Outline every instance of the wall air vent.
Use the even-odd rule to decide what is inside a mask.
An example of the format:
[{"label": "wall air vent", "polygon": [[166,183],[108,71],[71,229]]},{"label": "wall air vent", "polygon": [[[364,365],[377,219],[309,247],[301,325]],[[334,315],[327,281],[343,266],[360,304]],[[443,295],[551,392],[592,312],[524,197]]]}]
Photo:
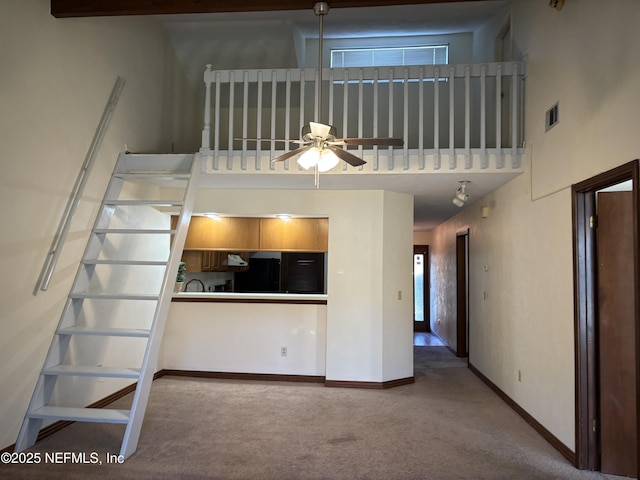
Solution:
[{"label": "wall air vent", "polygon": [[559,121],[559,116],[558,103],[557,103],[549,109],[546,113],[545,126],[545,131],[548,131],[556,125]]}]

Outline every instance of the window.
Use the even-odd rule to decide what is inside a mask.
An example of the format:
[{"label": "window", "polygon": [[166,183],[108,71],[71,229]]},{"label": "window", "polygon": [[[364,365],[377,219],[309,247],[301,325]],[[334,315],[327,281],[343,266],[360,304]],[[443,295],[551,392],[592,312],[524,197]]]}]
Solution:
[{"label": "window", "polygon": [[365,48],[331,49],[331,68],[350,67],[402,66],[407,65],[425,65],[448,64],[448,45],[434,45],[430,46],[402,47]]}]

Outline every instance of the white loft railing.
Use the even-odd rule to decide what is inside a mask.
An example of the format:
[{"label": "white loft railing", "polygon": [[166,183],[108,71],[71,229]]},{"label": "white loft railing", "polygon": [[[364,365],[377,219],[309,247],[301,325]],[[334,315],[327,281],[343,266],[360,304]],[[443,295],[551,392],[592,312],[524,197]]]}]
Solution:
[{"label": "white loft railing", "polygon": [[405,140],[403,148],[353,147],[354,153],[372,159],[372,170],[381,170],[379,159],[387,160],[387,170],[401,169],[408,170],[441,169],[448,162],[449,171],[461,167],[486,169],[521,168],[523,128],[523,97],[525,66],[523,62],[407,67],[351,68],[323,69],[322,118],[318,118],[317,90],[319,86],[317,69],[238,70],[214,71],[208,65],[204,75],[206,93],[201,153],[212,158],[212,170],[238,171],[289,168],[287,160],[281,168],[268,160],[299,146],[293,143],[277,142],[272,139],[299,140],[302,126],[313,120],[334,125],[340,137],[401,137]]}]

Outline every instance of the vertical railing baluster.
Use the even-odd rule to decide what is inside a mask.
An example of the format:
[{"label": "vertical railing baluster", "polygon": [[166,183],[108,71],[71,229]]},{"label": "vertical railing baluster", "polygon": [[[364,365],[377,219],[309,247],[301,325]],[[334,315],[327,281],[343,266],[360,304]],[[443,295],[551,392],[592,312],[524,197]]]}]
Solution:
[{"label": "vertical railing baluster", "polygon": [[220,71],[216,72],[215,81],[216,86],[215,89],[215,99],[214,122],[214,164],[213,166],[214,170],[218,170],[219,166],[220,133],[220,114],[221,92],[221,76]]},{"label": "vertical railing baluster", "polygon": [[512,154],[512,168],[519,168],[520,162],[517,155],[518,139],[518,65],[514,62],[512,65],[512,105],[511,134],[512,138],[511,142]]},{"label": "vertical railing baluster", "polygon": [[329,100],[328,98],[329,103],[328,112],[328,123],[333,126],[334,110],[334,70],[330,68],[329,73],[329,90],[328,94]]},{"label": "vertical railing baluster", "polygon": [[[363,137],[363,123],[364,111],[363,113],[364,105],[363,96],[364,92],[363,90],[364,74],[363,69],[359,69],[358,86],[358,137]],[[358,148],[358,156],[362,157],[363,153],[363,147],[361,144]],[[359,169],[361,170],[364,168],[360,165]]]},{"label": "vertical railing baluster", "polygon": [[212,65],[208,63],[204,74],[205,92],[204,122],[201,140],[201,151],[210,150],[211,120],[211,95],[212,73]]},{"label": "vertical railing baluster", "polygon": [[403,166],[404,170],[409,170],[408,138],[409,132],[408,127],[409,129],[409,90],[408,92],[409,84],[409,71],[407,67],[404,70],[403,84],[404,99],[404,123],[403,130],[404,134],[403,138],[405,139],[404,143],[403,154]]},{"label": "vertical railing baluster", "polygon": [[[441,161],[439,135],[439,87],[439,68],[435,66],[434,73],[434,100],[433,98],[434,109],[433,113],[434,117],[434,125],[433,129],[434,143],[434,159],[435,169],[439,169],[441,165]],[[451,162],[450,158],[450,168],[455,168]]]},{"label": "vertical railing baluster", "polygon": [[[305,81],[305,70],[301,70],[300,75],[300,103],[299,126],[300,133],[305,123],[305,117],[304,119],[305,111],[305,88],[306,90]],[[302,167],[298,165],[298,170],[302,170]]]},{"label": "vertical railing baluster", "polygon": [[484,169],[488,168],[488,164],[486,148],[486,65],[481,65],[480,88],[480,154],[481,168]]},{"label": "vertical railing baluster", "polygon": [[[373,73],[373,137],[378,138],[379,116],[379,70],[376,68]],[[379,163],[378,146],[374,144],[373,149],[373,154],[374,158],[373,163],[373,170],[376,171],[379,169]]]},{"label": "vertical railing baluster", "polygon": [[[276,137],[276,107],[277,85],[277,72],[273,69],[271,77],[271,126],[270,124],[271,141],[270,154],[272,159],[276,157],[275,150],[275,144],[274,140]],[[274,163],[270,161],[271,169],[275,169]],[[288,165],[285,161],[285,169],[288,169]]]},{"label": "vertical railing baluster", "polygon": [[[348,69],[344,69],[344,73],[343,104],[343,122],[342,137],[347,138],[348,136],[348,94],[349,76]],[[347,166],[346,162],[342,162],[342,169],[346,170]],[[346,146],[343,148],[348,149]]]},{"label": "vertical railing baluster", "polygon": [[229,85],[229,110],[228,117],[229,121],[228,126],[228,149],[227,166],[227,170],[232,170],[233,166],[233,157],[234,149],[233,140],[234,122],[235,92],[235,72],[230,72]]},{"label": "vertical railing baluster", "polygon": [[[454,83],[455,75],[455,67],[449,67],[449,77],[448,81],[449,87],[449,138],[450,158],[455,158],[456,153],[455,152],[455,87]],[[470,168],[470,162],[468,152],[465,152],[466,164],[466,168]]]},{"label": "vertical railing baluster", "polygon": [[504,164],[502,145],[502,121],[501,117],[502,111],[501,101],[502,87],[502,64],[497,64],[496,71],[496,112],[496,164],[497,168],[503,168]]},{"label": "vertical railing baluster", "polygon": [[[424,132],[423,134],[424,126],[424,71],[423,67],[419,67],[418,92],[418,140],[419,162],[419,167],[422,171],[425,167],[424,140]],[[404,142],[408,142],[407,138]]]},{"label": "vertical railing baluster", "polygon": [[[393,88],[394,72],[393,68],[389,68],[389,75],[388,79],[389,89],[389,113],[388,111],[389,119],[389,137],[393,137],[393,104]],[[388,170],[394,170],[394,164],[393,151],[392,147],[388,147]]]},{"label": "vertical railing baluster", "polygon": [[255,170],[261,170],[261,166],[262,124],[262,112],[263,90],[263,70],[258,71],[257,84],[257,99],[256,116],[257,114],[256,123],[256,138],[259,139],[256,143],[256,151]]},{"label": "vertical railing baluster", "polygon": [[[246,71],[244,71],[243,76],[243,84],[244,88],[243,93],[243,106],[242,129],[242,138],[246,140],[248,133],[248,106],[249,86],[248,77],[249,73]],[[242,143],[241,170],[246,170],[246,166],[247,158],[246,160],[247,150],[247,141],[243,139]]]},{"label": "vertical railing baluster", "polygon": [[[285,113],[285,134],[284,139],[289,141],[290,136],[291,98],[291,71],[287,69],[286,76],[286,82]],[[284,151],[286,152],[290,150],[290,146],[289,142],[285,142]]]},{"label": "vertical railing baluster", "polygon": [[469,65],[466,65],[465,68],[465,148],[465,154],[470,155],[471,148],[470,141],[470,120],[471,110],[470,89],[471,85],[470,78],[470,71],[471,69]]}]

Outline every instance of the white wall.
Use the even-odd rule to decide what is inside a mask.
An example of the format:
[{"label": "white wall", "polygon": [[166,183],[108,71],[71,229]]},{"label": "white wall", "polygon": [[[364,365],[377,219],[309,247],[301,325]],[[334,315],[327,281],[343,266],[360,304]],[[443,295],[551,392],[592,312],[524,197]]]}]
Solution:
[{"label": "white wall", "polygon": [[[640,80],[640,60],[632,53],[640,47],[640,38],[633,31],[640,18],[640,3],[632,0],[619,0],[605,4],[596,0],[568,2],[560,13],[543,2],[516,0],[513,5],[514,48],[528,57],[525,118],[528,159],[525,173],[433,231],[432,268],[434,311],[431,318],[442,318],[442,329],[449,342],[455,342],[455,296],[448,293],[455,281],[455,232],[470,227],[470,362],[568,447],[574,450],[574,360],[571,210],[570,185],[636,158],[640,155],[639,119],[640,98],[636,91]],[[557,101],[560,106],[560,123],[546,134],[544,127],[545,111]],[[480,207],[489,206],[489,218],[481,218]],[[517,382],[519,369],[523,380]]]},{"label": "white wall", "polygon": [[[320,376],[325,376],[326,326],[326,305],[240,303],[174,302],[171,306],[162,348],[163,367],[167,369],[224,372]],[[281,347],[287,347],[287,356],[281,356]]]},{"label": "white wall", "polygon": [[[239,216],[247,215],[264,216],[280,213],[329,217],[329,248],[327,274],[327,319],[326,376],[327,380],[378,382],[413,376],[413,370],[411,335],[413,324],[411,309],[412,269],[411,243],[412,227],[412,196],[379,191],[269,190],[250,190],[200,189],[194,211],[210,211]],[[386,286],[394,296],[393,301],[381,293]],[[395,300],[398,289],[405,293],[402,301]],[[397,265],[389,266],[394,259],[399,261]],[[406,252],[404,263],[398,258],[404,258],[402,252]]]},{"label": "white wall", "polygon": [[384,202],[383,233],[384,251],[382,277],[382,290],[380,294],[383,304],[382,324],[383,380],[386,381],[413,376],[413,254],[412,231],[405,226],[413,224],[413,197],[385,191]]},{"label": "white wall", "polygon": [[[66,298],[98,206],[118,153],[127,145],[133,151],[168,151],[173,143],[175,148],[194,152],[198,146],[198,129],[193,106],[195,101],[165,36],[153,20],[137,17],[56,20],[49,13],[50,3],[46,0],[0,1],[0,61],[2,68],[0,79],[0,148],[3,173],[0,177],[0,201],[4,207],[1,212],[0,267],[7,273],[0,282],[0,327],[4,333],[0,337],[0,390],[2,394],[2,408],[0,412],[0,448],[12,444],[15,440],[39,371]],[[105,139],[50,287],[46,293],[33,294],[45,258],[71,190],[118,74],[126,79],[126,84]]]},{"label": "white wall", "polygon": [[[499,58],[503,54],[497,50],[502,48],[502,43],[498,40],[506,28],[508,28],[510,21],[510,8],[505,8],[479,27],[473,33],[473,47],[472,62],[479,63],[515,60],[512,58]],[[510,42],[510,34],[508,37]]]}]

